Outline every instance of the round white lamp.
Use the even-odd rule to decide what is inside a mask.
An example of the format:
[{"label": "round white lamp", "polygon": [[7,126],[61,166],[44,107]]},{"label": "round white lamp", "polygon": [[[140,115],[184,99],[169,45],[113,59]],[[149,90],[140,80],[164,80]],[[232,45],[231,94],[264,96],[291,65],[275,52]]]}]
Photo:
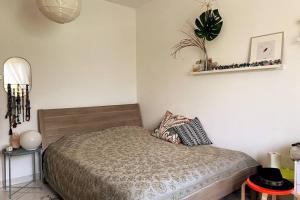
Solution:
[{"label": "round white lamp", "polygon": [[81,0],[36,0],[39,9],[42,13],[45,16],[49,19],[53,21],[61,24],[68,23],[72,21],[77,18],[80,14],[81,8]]},{"label": "round white lamp", "polygon": [[41,145],[42,139],[42,138],[40,133],[36,131],[25,131],[27,132],[23,132],[20,137],[20,143],[22,147],[23,148],[27,150],[35,150]]}]

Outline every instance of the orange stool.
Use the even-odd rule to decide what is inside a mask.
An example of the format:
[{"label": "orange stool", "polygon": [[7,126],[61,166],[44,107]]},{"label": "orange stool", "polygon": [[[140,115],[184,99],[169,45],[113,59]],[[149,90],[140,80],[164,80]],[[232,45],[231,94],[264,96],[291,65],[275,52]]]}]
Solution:
[{"label": "orange stool", "polygon": [[[267,200],[269,195],[273,196],[272,197],[272,200],[276,200],[276,197],[279,196],[286,196],[292,194],[293,194],[294,190],[293,189],[289,190],[273,190],[265,188],[262,187],[255,184],[251,182],[249,178],[248,178],[246,182],[242,185],[241,198],[241,200],[246,200],[245,191],[246,184],[247,185],[253,190],[257,192],[262,193],[262,197],[261,200]],[[300,200],[300,198],[297,198],[297,200]]]}]

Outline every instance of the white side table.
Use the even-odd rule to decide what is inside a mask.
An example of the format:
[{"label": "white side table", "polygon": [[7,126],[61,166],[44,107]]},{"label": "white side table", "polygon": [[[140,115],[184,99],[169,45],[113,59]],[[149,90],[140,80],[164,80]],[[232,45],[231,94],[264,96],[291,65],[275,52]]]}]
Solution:
[{"label": "white side table", "polygon": [[295,187],[295,194],[299,199],[300,197],[300,161],[295,161],[295,170],[294,168],[295,173],[295,177],[294,181]]}]

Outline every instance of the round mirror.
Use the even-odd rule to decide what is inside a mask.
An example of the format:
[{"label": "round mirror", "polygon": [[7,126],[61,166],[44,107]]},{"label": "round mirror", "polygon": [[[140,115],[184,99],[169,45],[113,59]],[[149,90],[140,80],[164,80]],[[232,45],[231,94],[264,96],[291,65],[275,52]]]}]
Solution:
[{"label": "round mirror", "polygon": [[4,72],[3,76],[4,82],[4,87],[6,92],[8,91],[7,88],[8,84],[11,84],[11,88],[16,90],[25,89],[27,84],[30,92],[31,86],[31,68],[30,64],[26,59],[19,57],[12,57],[7,60],[4,64]]}]

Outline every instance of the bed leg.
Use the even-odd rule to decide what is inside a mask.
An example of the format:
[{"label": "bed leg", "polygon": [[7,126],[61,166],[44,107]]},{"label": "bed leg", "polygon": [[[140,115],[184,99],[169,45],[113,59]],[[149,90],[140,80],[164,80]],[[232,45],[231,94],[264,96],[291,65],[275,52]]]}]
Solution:
[{"label": "bed leg", "polygon": [[268,200],[268,194],[263,193],[261,199],[262,200]]},{"label": "bed leg", "polygon": [[44,184],[48,184],[47,180],[43,177],[42,180],[43,185]]},{"label": "bed leg", "polygon": [[253,190],[251,190],[251,200],[257,200],[257,192]]}]

